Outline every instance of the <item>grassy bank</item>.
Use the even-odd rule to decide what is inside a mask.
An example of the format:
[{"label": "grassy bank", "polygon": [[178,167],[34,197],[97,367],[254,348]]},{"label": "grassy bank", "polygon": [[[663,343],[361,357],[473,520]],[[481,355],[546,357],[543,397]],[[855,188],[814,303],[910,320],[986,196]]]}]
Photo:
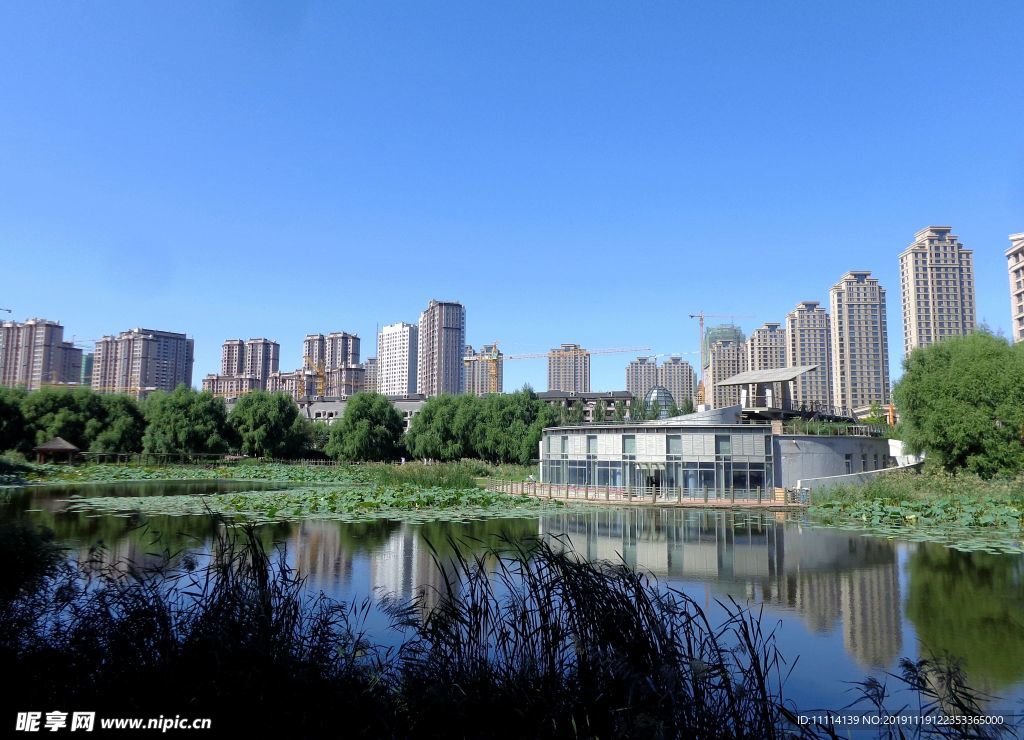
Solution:
[{"label": "grassy bank", "polygon": [[244,461],[228,464],[206,464],[147,466],[128,464],[89,464],[73,465],[39,464],[0,458],[0,485],[13,485],[51,483],[98,483],[122,481],[223,479],[228,480],[255,480],[310,484],[378,483],[388,485],[409,484],[423,487],[476,488],[479,479],[489,477],[521,479],[536,472],[534,467],[513,465],[497,465],[471,460],[450,463],[426,464],[415,462],[398,465],[374,463],[325,466]]},{"label": "grassy bank", "polygon": [[1004,479],[986,480],[970,475],[951,476],[940,472],[922,473],[891,473],[875,478],[863,486],[840,486],[816,493],[809,513],[816,522],[827,525],[861,529],[879,534],[916,540],[940,542],[968,551],[1024,553],[1024,479]]},{"label": "grassy bank", "polygon": [[[162,568],[126,569],[96,558],[83,564],[65,563],[43,538],[31,533],[0,538],[17,544],[22,557],[31,550],[38,563],[0,591],[0,660],[18,680],[5,690],[4,699],[12,707],[86,707],[101,717],[176,715],[213,718],[214,735],[255,733],[302,737],[337,735],[364,737],[653,737],[762,738],[818,736],[815,727],[796,725],[797,708],[785,702],[786,663],[757,615],[730,602],[724,624],[711,624],[697,602],[625,567],[585,562],[558,547],[537,543],[471,558],[446,559],[444,584],[411,604],[387,608],[399,639],[384,649],[366,629],[372,603],[340,603],[308,592],[283,553],[271,559],[250,530],[234,541],[220,540],[207,566],[182,575]],[[935,680],[942,667],[924,662],[904,665],[904,679],[920,693],[926,714],[982,714],[980,704],[954,667]],[[885,690],[865,681],[865,708],[884,713]],[[923,724],[903,728],[910,736],[926,732]]]}]

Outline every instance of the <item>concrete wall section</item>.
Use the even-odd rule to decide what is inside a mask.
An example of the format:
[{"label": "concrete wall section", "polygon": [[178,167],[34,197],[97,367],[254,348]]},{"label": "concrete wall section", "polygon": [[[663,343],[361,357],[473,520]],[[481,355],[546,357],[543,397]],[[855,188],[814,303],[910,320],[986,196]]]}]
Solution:
[{"label": "concrete wall section", "polygon": [[774,454],[776,462],[776,485],[789,489],[796,488],[798,481],[859,473],[882,469],[887,466],[889,450],[888,439],[864,437],[841,437],[790,435],[778,435],[773,438]]}]

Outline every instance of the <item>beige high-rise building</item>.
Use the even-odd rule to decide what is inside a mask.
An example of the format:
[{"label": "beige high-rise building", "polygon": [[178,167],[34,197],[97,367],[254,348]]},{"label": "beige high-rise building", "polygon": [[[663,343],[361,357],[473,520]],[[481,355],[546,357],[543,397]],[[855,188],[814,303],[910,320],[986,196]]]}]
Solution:
[{"label": "beige high-rise building", "polygon": [[267,380],[267,391],[274,393],[284,393],[297,400],[305,397],[314,395],[316,377],[314,373],[306,369],[300,369],[290,372],[273,372]]},{"label": "beige high-rise building", "polygon": [[706,393],[706,397],[712,408],[723,408],[740,404],[740,386],[720,386],[719,383],[746,370],[746,356],[745,343],[732,340],[719,340],[710,346],[707,357],[708,363],[704,374],[705,382],[711,389],[710,393]]},{"label": "beige high-rise building", "polygon": [[98,392],[111,393],[125,393],[142,396],[153,390],[171,391],[181,383],[191,387],[194,346],[192,339],[187,338],[185,334],[155,330],[136,328],[121,333],[116,336],[105,336],[96,342],[94,357],[92,388]]},{"label": "beige high-rise building", "polygon": [[1011,304],[1012,337],[1014,342],[1024,341],[1024,232],[1009,235],[1011,246],[1005,253],[1008,263]]},{"label": "beige high-rise building", "polygon": [[833,403],[839,413],[852,413],[857,409],[867,408],[876,403],[883,405],[889,403],[889,370],[885,290],[868,271],[849,271],[830,289],[831,338]]},{"label": "beige high-rise building", "polygon": [[259,387],[265,389],[270,374],[279,370],[280,347],[279,343],[262,337],[249,339],[245,344],[244,355],[243,374],[255,377],[259,382]]},{"label": "beige high-rise building", "polygon": [[779,323],[765,323],[751,334],[746,343],[746,370],[766,370],[786,367],[786,349],[785,332]]},{"label": "beige high-rise building", "polygon": [[326,336],[324,341],[325,349],[325,365],[326,369],[349,367],[360,365],[360,337],[346,332],[332,332]]},{"label": "beige high-rise building", "polygon": [[238,376],[245,374],[245,342],[241,339],[228,339],[222,345],[222,353],[220,375],[229,377]]},{"label": "beige high-rise building", "polygon": [[657,362],[655,357],[639,357],[627,364],[626,373],[626,390],[635,398],[643,399],[651,389],[659,384]]},{"label": "beige high-rise building", "polygon": [[658,384],[667,389],[671,394],[677,406],[682,407],[685,400],[694,401],[696,389],[696,375],[693,367],[679,356],[672,356],[658,367]]},{"label": "beige high-rise building", "polygon": [[377,393],[389,396],[409,396],[417,393],[417,373],[418,327],[412,324],[401,322],[384,326],[378,336],[377,359]]},{"label": "beige high-rise building", "polygon": [[314,368],[318,366],[326,368],[326,337],[322,334],[309,334],[305,336],[303,343],[303,358],[304,362],[311,363]]},{"label": "beige high-rise building", "polygon": [[828,409],[832,407],[831,354],[831,334],[829,313],[816,301],[802,301],[786,317],[786,367],[813,366],[818,367],[794,379],[792,387],[794,408],[814,411]]},{"label": "beige high-rise building", "polygon": [[0,324],[0,385],[14,387],[21,386],[34,391],[48,384],[79,383],[82,363],[82,350],[63,340],[63,326],[57,322],[43,319],[33,318],[22,323],[10,321]]},{"label": "beige high-rise building", "polygon": [[503,355],[496,344],[482,345],[480,352],[475,352],[472,346],[467,345],[463,360],[465,371],[465,393],[473,395],[482,396],[492,393],[503,393]]},{"label": "beige high-rise building", "polygon": [[590,353],[577,344],[563,344],[558,348],[550,350],[548,354],[548,391],[561,391],[581,393],[590,392]]},{"label": "beige high-rise building", "polygon": [[330,397],[347,397],[363,391],[365,387],[365,379],[366,371],[363,365],[346,365],[341,367],[328,368],[325,372],[325,396]]},{"label": "beige high-rise building", "polygon": [[917,232],[914,241],[899,255],[905,355],[916,348],[928,346],[949,336],[963,336],[976,329],[976,309],[973,267],[973,251],[964,248],[957,236],[951,234],[951,226],[930,226]]},{"label": "beige high-rise building", "polygon": [[418,326],[417,375],[416,384],[417,392],[428,397],[444,394],[461,394],[464,387],[464,372],[463,355],[465,348],[466,320],[465,307],[460,303],[431,300],[420,318]]},{"label": "beige high-rise building", "polygon": [[260,382],[252,375],[225,375],[209,374],[202,379],[201,384],[202,391],[226,398],[235,398],[261,389]]}]

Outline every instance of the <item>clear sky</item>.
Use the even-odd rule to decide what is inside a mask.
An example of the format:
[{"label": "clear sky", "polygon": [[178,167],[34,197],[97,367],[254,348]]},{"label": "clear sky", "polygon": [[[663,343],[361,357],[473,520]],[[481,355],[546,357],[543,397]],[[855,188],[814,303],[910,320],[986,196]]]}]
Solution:
[{"label": "clear sky", "polygon": [[[895,376],[902,354],[897,255],[924,225],[950,225],[975,255],[980,320],[1008,333],[1010,311],[1004,253],[1010,233],[1024,231],[1024,4],[1008,2],[656,2],[634,3],[363,2],[48,3],[0,1],[0,300],[18,320],[34,316],[60,320],[79,341],[138,326],[186,332],[196,339],[195,383],[217,368],[224,338],[266,336],[282,343],[282,369],[297,368],[306,332],[358,332],[370,357],[377,324],[416,320],[430,297],[463,301],[471,345],[498,340],[507,353],[542,351],[565,341],[598,347],[647,346],[656,354],[698,351],[693,311],[734,314],[747,332],[766,321],[779,321],[799,300],[826,300],[829,287],[848,269],[872,270],[888,290],[890,352]],[[594,389],[622,389],[628,354],[593,358]],[[506,386],[546,387],[545,362],[507,362]]]}]

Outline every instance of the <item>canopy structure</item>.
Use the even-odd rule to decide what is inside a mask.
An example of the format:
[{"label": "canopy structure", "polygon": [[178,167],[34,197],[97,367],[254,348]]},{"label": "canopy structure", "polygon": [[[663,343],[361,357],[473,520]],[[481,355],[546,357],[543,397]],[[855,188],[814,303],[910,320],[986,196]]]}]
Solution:
[{"label": "canopy structure", "polygon": [[737,374],[717,383],[720,386],[740,386],[741,405],[744,411],[764,413],[787,412],[793,409],[791,383],[801,376],[816,369],[817,365],[791,367],[748,371]]},{"label": "canopy structure", "polygon": [[72,458],[80,452],[78,447],[58,436],[41,445],[34,447],[33,450],[37,455],[37,460],[40,464],[46,462],[48,457],[55,460],[60,459],[70,462]]}]

